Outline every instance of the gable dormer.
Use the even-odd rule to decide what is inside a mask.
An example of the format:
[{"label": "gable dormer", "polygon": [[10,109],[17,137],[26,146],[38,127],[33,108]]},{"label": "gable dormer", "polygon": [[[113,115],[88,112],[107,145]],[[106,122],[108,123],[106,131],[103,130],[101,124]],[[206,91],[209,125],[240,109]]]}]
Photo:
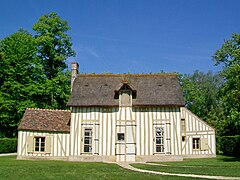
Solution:
[{"label": "gable dormer", "polygon": [[115,89],[115,94],[114,98],[117,99],[119,99],[119,106],[126,107],[132,106],[132,99],[136,99],[136,90],[127,82],[122,82],[118,89],[116,91]]}]

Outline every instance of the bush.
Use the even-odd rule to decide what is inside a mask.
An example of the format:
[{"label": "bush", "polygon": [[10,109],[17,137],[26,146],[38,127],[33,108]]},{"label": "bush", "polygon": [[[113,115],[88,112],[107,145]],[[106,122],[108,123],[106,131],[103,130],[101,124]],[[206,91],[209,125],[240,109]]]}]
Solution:
[{"label": "bush", "polygon": [[15,138],[0,138],[0,153],[8,153],[17,152],[17,139]]},{"label": "bush", "polygon": [[240,157],[240,135],[236,135],[234,136],[223,136],[218,138],[218,144],[220,151],[222,151],[224,155],[233,156],[235,156]]}]

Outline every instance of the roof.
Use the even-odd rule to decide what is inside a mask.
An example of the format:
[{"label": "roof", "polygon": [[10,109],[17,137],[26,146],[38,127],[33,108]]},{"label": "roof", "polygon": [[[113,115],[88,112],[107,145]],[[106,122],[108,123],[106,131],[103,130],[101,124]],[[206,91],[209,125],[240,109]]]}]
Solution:
[{"label": "roof", "polygon": [[24,115],[18,128],[18,130],[23,130],[42,131],[61,132],[70,132],[70,128],[69,123],[71,116],[71,111],[67,110],[55,110],[43,109],[39,109],[27,108],[25,111]]},{"label": "roof", "polygon": [[132,106],[184,106],[184,101],[177,74],[79,74],[74,81],[72,92],[67,105],[71,107],[78,106],[119,106],[119,100],[114,98],[115,94],[123,84],[128,84],[130,88],[136,91],[136,99],[133,99]]}]

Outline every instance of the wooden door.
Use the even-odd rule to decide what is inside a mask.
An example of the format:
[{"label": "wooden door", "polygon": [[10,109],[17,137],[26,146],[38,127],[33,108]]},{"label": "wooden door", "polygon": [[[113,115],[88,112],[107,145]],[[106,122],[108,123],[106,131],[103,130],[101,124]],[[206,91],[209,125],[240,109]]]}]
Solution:
[{"label": "wooden door", "polygon": [[117,126],[116,143],[116,161],[119,162],[134,162],[135,160],[136,151],[135,134],[135,125],[126,125],[118,127]]}]

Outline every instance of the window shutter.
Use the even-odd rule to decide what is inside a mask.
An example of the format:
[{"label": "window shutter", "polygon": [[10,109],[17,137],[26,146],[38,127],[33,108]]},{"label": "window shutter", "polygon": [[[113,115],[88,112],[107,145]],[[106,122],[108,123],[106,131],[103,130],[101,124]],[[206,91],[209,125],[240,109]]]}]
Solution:
[{"label": "window shutter", "polygon": [[28,153],[32,153],[34,150],[34,137],[32,136],[27,136],[27,151]]},{"label": "window shutter", "polygon": [[51,149],[52,137],[51,136],[47,136],[46,138],[45,147],[45,152],[47,153],[51,153]]},{"label": "window shutter", "polygon": [[208,139],[206,138],[201,138],[201,150],[208,150],[209,149],[208,144]]}]

